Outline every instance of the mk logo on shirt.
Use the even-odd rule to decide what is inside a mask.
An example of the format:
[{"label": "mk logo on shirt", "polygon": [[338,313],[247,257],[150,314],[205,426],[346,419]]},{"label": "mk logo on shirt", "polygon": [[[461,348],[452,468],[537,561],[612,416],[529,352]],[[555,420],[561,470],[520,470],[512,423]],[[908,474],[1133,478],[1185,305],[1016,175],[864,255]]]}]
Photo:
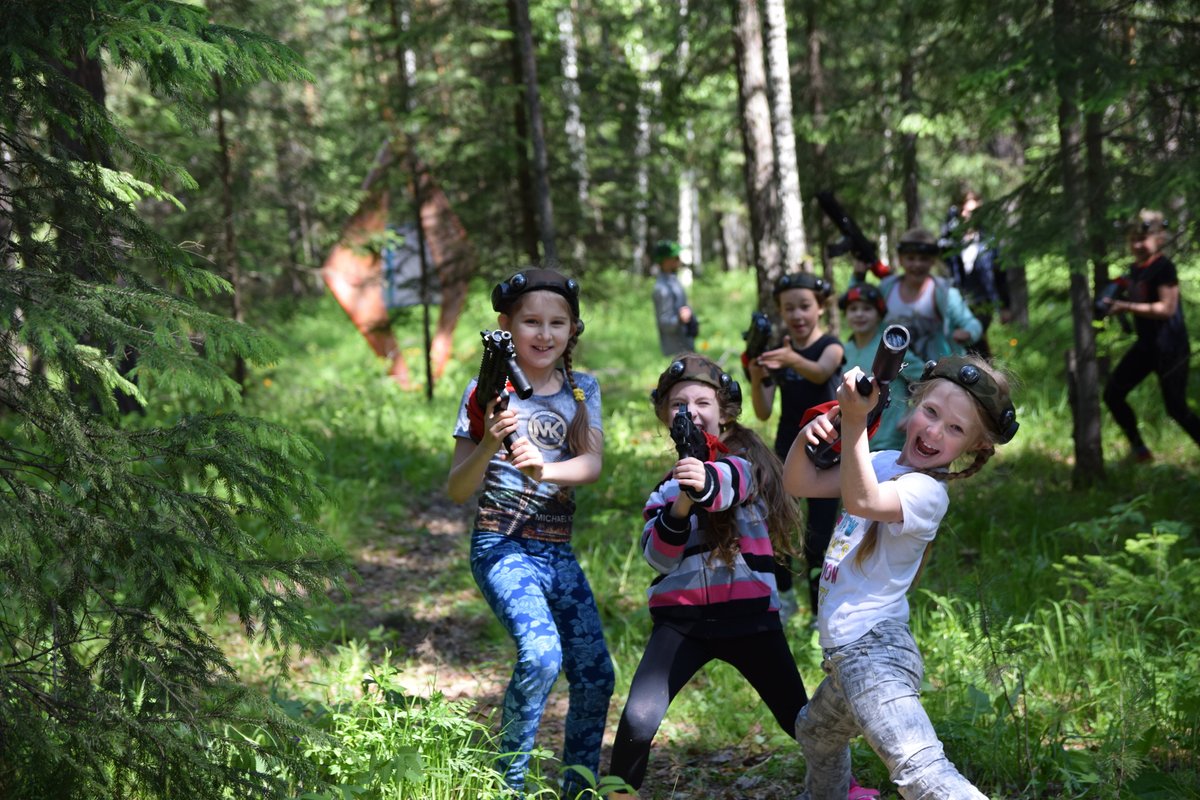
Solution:
[{"label": "mk logo on shirt", "polygon": [[530,416],[527,423],[527,435],[531,442],[540,449],[544,451],[556,451],[565,448],[567,424],[564,418],[553,411],[544,409],[537,411]]}]

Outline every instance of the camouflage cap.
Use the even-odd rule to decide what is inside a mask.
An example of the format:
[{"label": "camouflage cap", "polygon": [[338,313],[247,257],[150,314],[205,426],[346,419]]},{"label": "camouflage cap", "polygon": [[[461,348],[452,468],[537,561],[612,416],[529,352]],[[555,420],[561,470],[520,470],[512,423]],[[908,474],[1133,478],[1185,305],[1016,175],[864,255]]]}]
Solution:
[{"label": "camouflage cap", "polygon": [[981,369],[969,356],[947,356],[935,361],[926,362],[921,380],[941,378],[951,381],[966,390],[980,405],[991,424],[999,443],[1007,443],[1014,437],[1019,427],[1010,395],[985,369]]},{"label": "camouflage cap", "polygon": [[684,354],[675,359],[660,376],[656,387],[651,393],[651,399],[657,411],[662,403],[665,403],[672,387],[681,382],[690,381],[702,383],[712,386],[724,401],[738,405],[742,403],[742,395],[739,383],[714,362],[706,357],[696,354]]}]

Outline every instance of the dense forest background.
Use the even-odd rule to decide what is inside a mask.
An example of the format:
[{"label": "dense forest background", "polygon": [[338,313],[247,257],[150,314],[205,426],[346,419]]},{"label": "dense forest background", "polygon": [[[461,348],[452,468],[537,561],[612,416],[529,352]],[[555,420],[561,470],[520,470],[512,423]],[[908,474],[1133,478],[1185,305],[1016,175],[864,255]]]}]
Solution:
[{"label": "dense forest background", "polygon": [[[960,491],[932,572],[915,602],[914,625],[928,657],[929,706],[957,761],[993,797],[1196,797],[1198,783],[1196,450],[1161,425],[1149,435],[1159,461],[1139,471],[1129,466],[1098,398],[1107,364],[1129,341],[1114,322],[1094,323],[1091,298],[1125,264],[1124,223],[1143,206],[1166,211],[1188,316],[1197,320],[1194,215],[1200,184],[1200,6],[1193,2],[636,2],[358,2],[267,0],[205,3],[9,0],[0,19],[0,563],[0,792],[2,797],[476,797],[494,789],[488,744],[507,646],[463,570],[469,511],[439,501],[457,395],[476,365],[490,285],[522,264],[556,259],[583,281],[588,334],[581,361],[605,386],[607,481],[581,500],[578,551],[597,588],[619,673],[614,719],[645,635],[644,582],[629,526],[667,449],[645,406],[645,391],[660,367],[649,321],[650,245],[664,237],[683,243],[709,352],[732,365],[746,321],[782,271],[812,268],[845,287],[847,265],[824,254],[836,234],[811,199],[830,188],[887,255],[907,227],[938,229],[967,188],[984,196],[979,221],[1000,242],[1016,313],[993,337],[1025,385],[1021,435],[1004,464]],[[664,730],[658,796],[779,797],[798,786],[803,764],[732,676],[715,669]],[[383,255],[417,217],[422,281],[441,285],[436,304],[366,308],[361,295],[339,293],[337,274],[379,277]],[[792,644],[808,683],[820,674],[806,626],[797,620]],[[884,788],[888,779],[864,748],[861,776]],[[1161,405],[1148,384],[1138,410],[1157,426]],[[544,752],[547,786],[560,766]]]}]

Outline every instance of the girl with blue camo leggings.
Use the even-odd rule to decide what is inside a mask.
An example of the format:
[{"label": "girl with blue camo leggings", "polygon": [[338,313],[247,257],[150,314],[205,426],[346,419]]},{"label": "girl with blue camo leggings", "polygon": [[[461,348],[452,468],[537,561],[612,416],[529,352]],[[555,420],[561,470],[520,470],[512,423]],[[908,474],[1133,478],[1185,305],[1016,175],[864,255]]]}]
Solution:
[{"label": "girl with blue camo leggings", "polygon": [[[783,535],[798,528],[798,509],[783,492],[781,463],[755,432],[737,422],[742,402],[740,386],[708,358],[694,353],[679,356],[660,377],[652,397],[658,418],[669,427],[682,408],[706,441],[704,458],[682,457],[652,492],[644,508],[644,528],[641,539],[645,560],[659,573],[648,590],[653,629],[632,682],[613,745],[610,772],[636,790],[644,780],[652,741],[673,699],[704,665],[716,659],[730,664],[747,679],[767,705],[782,729],[790,736],[807,695],[780,623],[780,600],[773,569],[777,552],[791,549]],[[840,795],[854,800],[879,796],[876,791],[855,785]]]},{"label": "girl with blue camo leggings", "polygon": [[[996,445],[1009,442],[1018,429],[1007,379],[984,361],[973,356],[948,356],[927,364],[920,381],[914,385],[903,449],[869,453],[866,419],[879,394],[876,388],[865,398],[855,388],[861,369],[847,371],[837,393],[838,408],[817,415],[802,429],[784,464],[784,486],[794,496],[841,497],[845,509],[827,550],[821,579],[818,624],[825,678],[796,720],[796,735],[807,761],[805,800],[841,800],[850,780],[849,738],[861,734],[889,768],[890,776],[905,800],[987,800],[948,760],[919,698],[923,674],[923,660],[908,627],[909,611],[906,593],[918,577],[949,503],[944,481],[972,476],[993,456]],[[832,420],[840,411],[841,464],[823,471],[815,468],[804,446],[837,439]],[[973,456],[973,462],[960,472],[947,471],[960,456]]]},{"label": "girl with blue camo leggings", "polygon": [[[603,436],[599,385],[592,377],[573,371],[571,354],[584,325],[579,316],[578,283],[553,269],[526,269],[496,286],[491,298],[500,329],[511,332],[519,364],[534,390],[526,401],[513,397],[507,408],[497,411],[494,399],[482,413],[474,397],[476,379],[466,387],[454,434],[456,443],[447,491],[454,502],[466,502],[482,484],[471,544],[471,571],[487,602],[516,643],[517,659],[503,702],[500,763],[507,784],[522,796],[530,755],[547,699],[560,671],[565,670],[570,690],[562,764],[582,766],[596,774],[614,674],[594,596],[571,547],[575,486],[596,482],[601,473]],[[563,797],[574,798],[586,785],[575,770],[564,770]],[[515,437],[510,452],[500,445],[508,435]]]}]

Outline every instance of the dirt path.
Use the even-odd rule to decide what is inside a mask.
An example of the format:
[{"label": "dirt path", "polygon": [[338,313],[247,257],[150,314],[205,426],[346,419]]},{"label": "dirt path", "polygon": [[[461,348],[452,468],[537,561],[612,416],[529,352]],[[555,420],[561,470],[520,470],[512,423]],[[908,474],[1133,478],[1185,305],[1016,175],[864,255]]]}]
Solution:
[{"label": "dirt path", "polygon": [[[408,654],[413,667],[405,671],[415,692],[435,687],[450,699],[472,698],[482,714],[496,719],[511,668],[512,650],[506,645],[480,645],[495,638],[484,633],[485,627],[495,624],[491,618],[461,614],[461,606],[476,599],[477,588],[449,588],[446,577],[466,568],[471,509],[434,496],[414,511],[413,516],[383,530],[375,540],[354,553],[359,578],[352,584],[350,601],[363,615],[355,622],[368,630],[380,624],[394,636],[394,648]],[[695,752],[688,743],[672,742],[662,733],[656,742],[643,792],[643,799],[700,800],[789,800],[799,793],[804,767],[797,750],[782,753],[756,744],[757,731],[749,731],[743,740],[714,751]],[[538,744],[556,752],[561,748],[566,699],[565,683],[553,692],[539,733]],[[608,764],[611,740],[625,698],[614,696],[601,759],[602,769]]]}]

